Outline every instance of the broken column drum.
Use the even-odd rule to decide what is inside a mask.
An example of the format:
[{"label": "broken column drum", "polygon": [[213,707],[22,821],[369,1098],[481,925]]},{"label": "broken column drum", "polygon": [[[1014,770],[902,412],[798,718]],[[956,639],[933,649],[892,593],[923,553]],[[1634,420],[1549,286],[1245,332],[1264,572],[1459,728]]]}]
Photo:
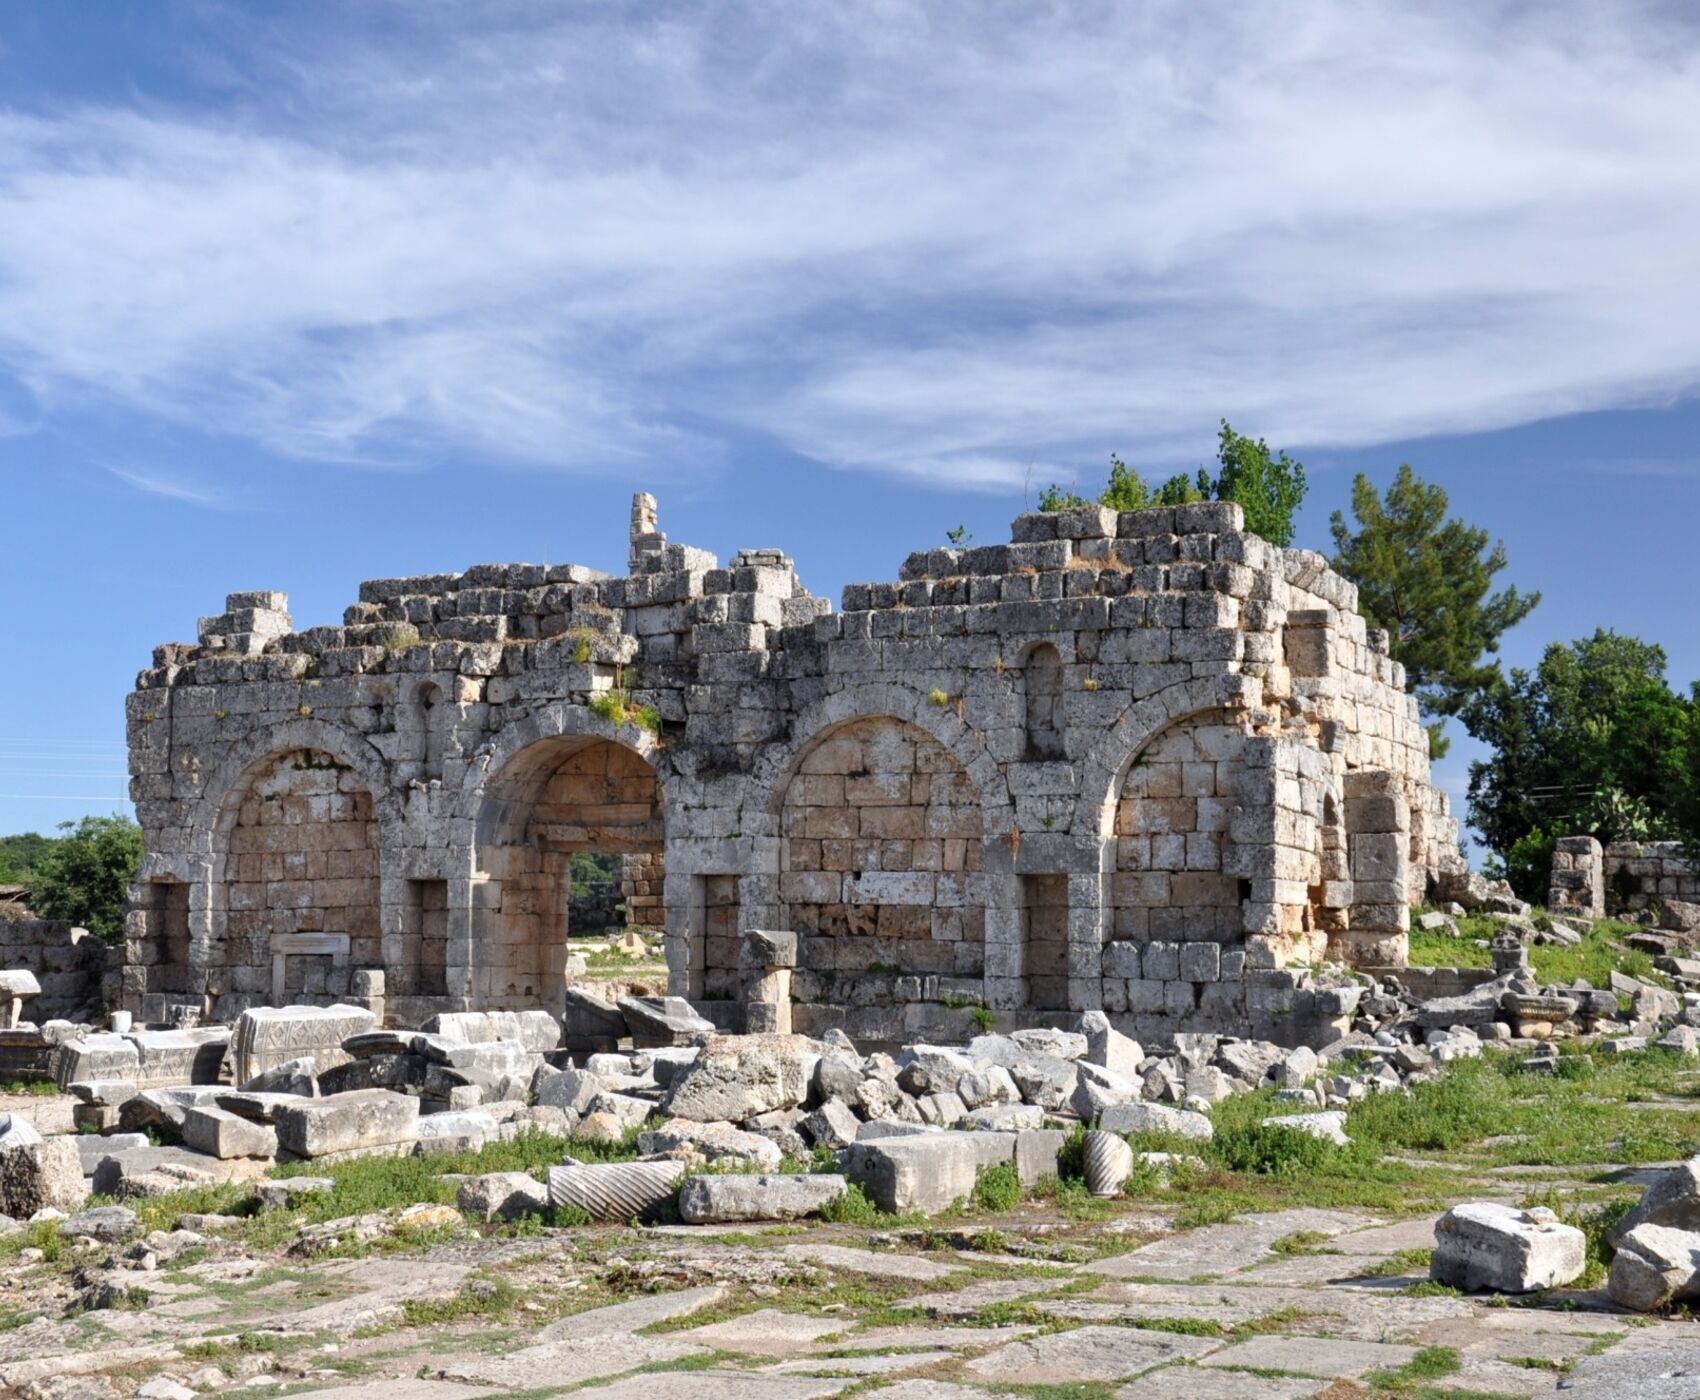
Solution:
[{"label": "broken column drum", "polygon": [[[891,1041],[969,1032],[978,1007],[1044,1021],[1099,1008],[1135,1038],[1193,1029],[1318,1036],[1344,1014],[1303,971],[1329,957],[1377,967],[1402,960],[1407,910],[1432,878],[1463,867],[1445,797],[1430,784],[1425,732],[1384,634],[1364,627],[1353,588],[1313,553],[1276,547],[1245,531],[1239,507],[1223,502],[1119,513],[1098,507],[1019,516],[1009,543],[911,554],[894,582],[849,585],[839,611],[807,591],[779,550],[743,550],[728,563],[662,535],[653,497],[635,501],[627,574],[614,578],[577,565],[488,564],[431,576],[367,581],[339,625],[296,628],[281,592],[233,593],[190,643],[161,645],[127,703],[132,788],[147,845],[126,928],[120,1000],[133,1011],[183,1005],[220,1019],[278,1001],[363,1004],[392,1023],[413,1024],[437,1011],[562,1005],[575,856],[618,867],[627,920],[663,926],[670,992],[711,1008],[720,1025],[777,1025]],[[795,965],[750,962],[742,937],[751,928],[794,933]]]}]

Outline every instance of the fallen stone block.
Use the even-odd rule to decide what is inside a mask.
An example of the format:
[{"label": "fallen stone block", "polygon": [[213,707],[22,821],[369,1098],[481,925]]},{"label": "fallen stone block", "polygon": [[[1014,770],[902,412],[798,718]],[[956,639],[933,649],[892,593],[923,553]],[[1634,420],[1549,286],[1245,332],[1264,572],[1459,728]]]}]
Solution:
[{"label": "fallen stone block", "polygon": [[136,1096],[139,1090],[135,1082],[130,1080],[96,1080],[75,1082],[66,1086],[66,1091],[78,1099],[81,1103],[106,1107],[118,1108]]},{"label": "fallen stone block", "polygon": [[525,1215],[541,1213],[549,1207],[548,1188],[524,1172],[497,1172],[472,1177],[459,1184],[455,1204],[464,1215],[487,1221],[517,1219]]},{"label": "fallen stone block", "polygon": [[141,1232],[140,1220],[134,1211],[122,1206],[104,1206],[79,1211],[59,1221],[58,1232],[61,1238],[72,1239],[86,1236],[104,1243],[119,1243]]},{"label": "fallen stone block", "polygon": [[1324,1112],[1271,1116],[1262,1121],[1262,1127],[1283,1129],[1301,1133],[1341,1147],[1349,1146],[1351,1142],[1345,1131],[1346,1114],[1338,1109]]},{"label": "fallen stone block", "polygon": [[550,1168],[548,1184],[550,1204],[557,1208],[577,1208],[597,1220],[628,1220],[645,1216],[672,1197],[685,1170],[684,1163],[672,1161],[568,1165]]},{"label": "fallen stone block", "polygon": [[741,1122],[765,1112],[799,1106],[806,1101],[822,1045],[803,1036],[767,1034],[738,1036],[711,1036],[703,1045],[696,1061],[673,1081],[662,1102],[668,1116],[697,1120]]},{"label": "fallen stone block", "polygon": [[417,1135],[419,1100],[385,1090],[367,1090],[338,1094],[277,1109],[276,1128],[280,1151],[298,1158],[314,1158],[336,1153],[413,1142]]},{"label": "fallen stone block", "polygon": [[311,1195],[328,1194],[336,1188],[334,1179],[326,1177],[297,1176],[272,1180],[263,1180],[255,1183],[255,1195],[262,1209],[291,1208],[299,1198]]},{"label": "fallen stone block", "polygon": [[1651,1312],[1675,1303],[1700,1298],[1700,1234],[1645,1223],[1635,1226],[1621,1237],[1611,1264],[1607,1287],[1612,1300],[1622,1306],[1641,1312]]},{"label": "fallen stone block", "polygon": [[590,1105],[602,1087],[595,1076],[575,1069],[555,1070],[545,1066],[536,1071],[533,1081],[533,1091],[537,1104],[569,1111],[582,1116],[590,1110]]},{"label": "fallen stone block", "polygon": [[136,1082],[140,1088],[157,1088],[184,1085],[210,1085],[218,1083],[231,1038],[229,1027],[214,1027],[160,1031],[134,1031],[129,1037],[135,1044],[138,1056]]},{"label": "fallen stone block", "polygon": [[639,1151],[645,1155],[678,1154],[701,1158],[709,1163],[741,1165],[760,1169],[775,1170],[781,1165],[783,1154],[777,1144],[767,1137],[738,1129],[727,1123],[700,1123],[683,1119],[670,1119],[657,1128],[640,1134],[638,1141]]},{"label": "fallen stone block", "polygon": [[1170,1134],[1197,1141],[1210,1141],[1214,1135],[1213,1125],[1208,1117],[1201,1113],[1150,1103],[1130,1103],[1108,1107],[1099,1117],[1099,1127],[1119,1134],[1150,1133]]},{"label": "fallen stone block", "polygon": [[925,1135],[859,1141],[848,1150],[846,1167],[849,1180],[861,1187],[878,1208],[895,1214],[915,1210],[930,1214],[945,1210],[956,1200],[970,1197],[983,1160],[971,1139],[1001,1135],[939,1132]]},{"label": "fallen stone block", "polygon": [[539,1008],[521,1011],[495,1011],[440,1013],[427,1020],[420,1028],[424,1033],[463,1043],[504,1042],[520,1045],[527,1054],[538,1055],[559,1047],[562,1040],[561,1022],[548,1011]]},{"label": "fallen stone block", "polygon": [[565,994],[564,1030],[567,1049],[575,1052],[616,1050],[619,1044],[630,1032],[624,1015],[619,1008],[591,992],[580,988],[568,987]]},{"label": "fallen stone block", "polygon": [[1045,1113],[1036,1106],[1018,1103],[1004,1103],[975,1109],[963,1116],[958,1126],[969,1131],[1019,1132],[1037,1129],[1043,1126]]},{"label": "fallen stone block", "polygon": [[68,1137],[58,1136],[43,1140],[14,1114],[8,1127],[0,1133],[0,1215],[26,1220],[45,1207],[72,1213],[81,1209],[90,1194],[76,1146]]},{"label": "fallen stone block", "polygon": [[92,1176],[100,1161],[113,1153],[150,1146],[152,1141],[143,1133],[114,1133],[102,1136],[82,1134],[72,1136],[72,1140],[76,1145],[84,1176]]},{"label": "fallen stone block", "polygon": [[316,1075],[316,1061],[311,1055],[284,1061],[256,1075],[241,1086],[244,1091],[259,1093],[279,1093],[305,1097],[315,1097],[320,1093]]},{"label": "fallen stone block", "polygon": [[1069,1134],[1063,1129],[1033,1128],[1015,1132],[1013,1159],[1022,1187],[1030,1189],[1046,1178],[1056,1178],[1059,1174],[1059,1156]]},{"label": "fallen stone block", "polygon": [[763,1174],[698,1176],[689,1178],[678,1193],[681,1219],[690,1224],[722,1224],[744,1222],[794,1220],[816,1215],[846,1190],[846,1179],[841,1175]]},{"label": "fallen stone block", "polygon": [[500,1126],[494,1116],[482,1110],[471,1109],[420,1115],[416,1121],[415,1155],[477,1152],[497,1138]]},{"label": "fallen stone block", "polygon": [[1082,1122],[1094,1122],[1105,1110],[1114,1106],[1141,1101],[1143,1094],[1143,1084],[1138,1080],[1087,1061],[1081,1061],[1077,1067],[1076,1087],[1071,1097],[1071,1105]]},{"label": "fallen stone block", "polygon": [[1144,1060],[1144,1051],[1138,1042],[1116,1030],[1102,1011],[1088,1011],[1081,1017],[1081,1030],[1087,1045],[1084,1061],[1126,1077],[1137,1075]]},{"label": "fallen stone block", "polygon": [[1643,1223],[1680,1231],[1700,1233],[1700,1156],[1696,1156],[1663,1173],[1646,1187],[1639,1202],[1621,1217],[1608,1234],[1608,1242],[1616,1246],[1627,1233]]},{"label": "fallen stone block", "polygon": [[690,1045],[697,1037],[714,1035],[716,1027],[698,1014],[683,997],[643,998],[626,996],[618,999],[616,1005],[623,1015],[634,1045],[642,1048]]},{"label": "fallen stone block", "polygon": [[238,1017],[229,1043],[234,1082],[244,1085],[258,1075],[291,1060],[312,1057],[318,1073],[345,1062],[349,1057],[341,1046],[346,1039],[373,1030],[378,1019],[371,1009],[341,1004],[324,1007],[295,1006],[283,1008],[251,1007]]},{"label": "fallen stone block", "polygon": [[800,1120],[799,1128],[812,1144],[836,1149],[848,1146],[855,1141],[861,1124],[847,1104],[837,1099],[828,1099],[817,1109]]},{"label": "fallen stone block", "polygon": [[1585,1238],[1581,1230],[1562,1224],[1552,1212],[1543,1208],[1524,1210],[1496,1203],[1461,1203],[1442,1216],[1435,1226],[1436,1246],[1431,1257],[1431,1278],[1469,1292],[1488,1290],[1509,1293],[1523,1293],[1566,1285],[1580,1276],[1586,1266]]},{"label": "fallen stone block", "polygon": [[278,1140],[275,1128],[213,1105],[198,1105],[186,1109],[181,1131],[184,1145],[219,1159],[244,1158],[274,1158],[278,1153]]},{"label": "fallen stone block", "polygon": [[104,1080],[127,1081],[138,1085],[141,1078],[139,1057],[135,1042],[128,1037],[110,1033],[93,1033],[59,1043],[54,1057],[55,1077],[60,1088],[66,1091],[71,1083]]}]

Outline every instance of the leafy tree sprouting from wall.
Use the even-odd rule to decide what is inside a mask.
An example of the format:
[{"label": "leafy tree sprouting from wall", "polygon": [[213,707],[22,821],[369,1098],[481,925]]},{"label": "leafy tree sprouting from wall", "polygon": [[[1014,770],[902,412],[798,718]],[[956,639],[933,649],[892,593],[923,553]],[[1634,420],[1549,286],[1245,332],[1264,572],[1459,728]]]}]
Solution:
[{"label": "leafy tree sprouting from wall", "polygon": [[[1220,426],[1216,472],[1202,465],[1192,477],[1181,473],[1153,486],[1118,456],[1112,453],[1110,478],[1097,503],[1121,511],[1210,500],[1232,501],[1242,506],[1247,530],[1283,547],[1293,541],[1295,515],[1308,489],[1304,467],[1285,452],[1273,453],[1265,441],[1238,434],[1224,418]],[[1041,491],[1038,504],[1041,511],[1055,511],[1092,504],[1084,498],[1054,484]]]},{"label": "leafy tree sprouting from wall", "polygon": [[1456,715],[1500,677],[1496,654],[1502,634],[1526,617],[1539,601],[1539,593],[1522,594],[1513,586],[1491,593],[1494,577],[1507,566],[1503,541],[1490,544],[1488,532],[1447,515],[1449,500],[1444,490],[1417,477],[1408,465],[1402,465],[1383,498],[1364,475],[1356,476],[1351,494],[1355,531],[1338,511],[1330,518],[1335,551],[1332,568],[1358,586],[1360,610],[1371,625],[1388,630],[1392,657],[1406,667],[1408,687],[1417,695],[1424,714],[1434,720],[1429,729],[1431,756],[1440,757],[1448,747],[1441,731],[1446,717]]},{"label": "leafy tree sprouting from wall", "polygon": [[86,928],[107,942],[121,942],[127,891],[133,881],[142,855],[142,835],[139,827],[125,816],[88,816],[77,822],[60,824],[61,835],[39,859],[27,880],[31,908],[40,917],[63,920]]},{"label": "leafy tree sprouting from wall", "polygon": [[1509,677],[1496,677],[1462,712],[1469,733],[1494,749],[1491,758],[1471,763],[1469,817],[1522,897],[1544,900],[1553,845],[1559,836],[1590,833],[1600,840],[1686,838],[1700,851],[1700,701],[1674,692],[1665,679],[1666,655],[1660,646],[1603,629],[1584,639],[1550,646],[1533,672],[1514,668]]}]

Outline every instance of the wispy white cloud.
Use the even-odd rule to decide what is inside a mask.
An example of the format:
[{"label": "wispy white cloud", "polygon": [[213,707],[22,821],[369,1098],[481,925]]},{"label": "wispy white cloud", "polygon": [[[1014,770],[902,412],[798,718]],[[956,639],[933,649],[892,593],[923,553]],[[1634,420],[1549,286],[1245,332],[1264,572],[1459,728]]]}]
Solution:
[{"label": "wispy white cloud", "polygon": [[397,462],[452,456],[579,469],[659,460],[716,463],[722,433],[758,429],[823,464],[1003,488],[1120,450],[1165,464],[1205,455],[1220,414],[1280,442],[1346,445],[1507,425],[1557,413],[1670,399],[1700,380],[1700,29],[1677,7],[1586,2],[1364,6],[1342,0],[1224,3],[925,5],[876,0],[858,5],[681,8],[363,7],[342,34],[223,12],[196,71],[218,70],[240,102],[0,111],[0,357],[50,415],[93,397],[306,457]]},{"label": "wispy white cloud", "polygon": [[223,508],[227,503],[227,498],[217,490],[166,476],[150,469],[108,466],[109,473],[140,493],[186,504],[211,508]]}]

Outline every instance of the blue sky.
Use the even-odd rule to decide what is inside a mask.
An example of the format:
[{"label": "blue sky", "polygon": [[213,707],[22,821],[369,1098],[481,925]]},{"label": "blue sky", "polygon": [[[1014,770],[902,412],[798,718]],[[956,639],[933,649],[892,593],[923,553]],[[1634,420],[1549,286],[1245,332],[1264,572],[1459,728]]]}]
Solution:
[{"label": "blue sky", "polygon": [[[780,544],[818,593],[893,574],[903,555],[962,522],[981,540],[1000,539],[1031,481],[1097,482],[1112,450],[1160,475],[1207,459],[1221,415],[1305,460],[1313,482],[1298,541],[1319,548],[1357,470],[1383,484],[1402,460],[1451,491],[1456,510],[1506,539],[1512,581],[1546,600],[1506,643],[1510,662],[1530,664],[1547,643],[1611,625],[1663,643],[1678,685],[1700,677],[1695,531],[1700,512],[1700,22],[1678,5],[1052,4],[407,5],[19,4],[0,9],[0,812],[0,833],[121,805],[122,698],[155,642],[186,638],[232,589],[284,588],[300,626],[337,620],[360,579],[505,559],[619,565],[631,491],[656,490],[672,537],[721,551]],[[1439,776],[1461,792],[1470,746],[1460,741]]]}]

